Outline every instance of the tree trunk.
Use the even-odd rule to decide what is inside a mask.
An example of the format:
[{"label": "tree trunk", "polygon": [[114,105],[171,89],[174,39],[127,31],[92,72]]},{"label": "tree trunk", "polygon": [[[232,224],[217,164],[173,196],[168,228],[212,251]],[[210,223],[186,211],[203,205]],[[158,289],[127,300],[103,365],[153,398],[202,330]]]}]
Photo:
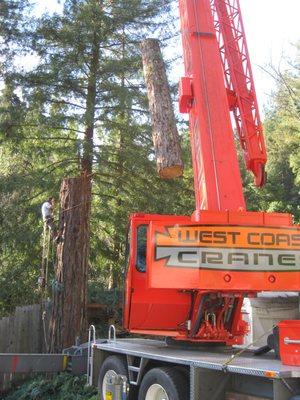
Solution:
[{"label": "tree trunk", "polygon": [[[57,253],[53,302],[53,310],[50,328],[50,352],[57,352],[74,344],[77,337],[81,339],[86,339],[85,335],[87,326],[86,319],[88,270],[90,239],[90,225],[92,192],[93,145],[96,101],[97,93],[97,80],[99,76],[101,32],[95,30],[93,35],[91,55],[89,66],[89,74],[87,82],[86,104],[84,118],[85,133],[83,141],[83,149],[81,157],[81,176],[77,178],[64,179],[61,188],[61,233],[64,241],[58,246]],[[100,0],[98,5],[102,8],[102,0]]]},{"label": "tree trunk", "polygon": [[73,346],[78,336],[82,341],[86,339],[87,324],[86,319],[87,291],[88,258],[89,252],[89,238],[90,228],[89,223],[91,191],[91,185],[90,178],[83,175],[82,177],[64,179],[61,186],[60,196],[61,198],[61,212],[60,227],[59,231],[61,239],[57,249],[57,258],[55,270],[55,280],[53,286],[53,308],[50,326],[50,352],[60,352],[62,349]]},{"label": "tree trunk", "polygon": [[183,164],[181,156],[181,150],[174,112],[166,72],[165,65],[162,56],[158,40],[154,39],[146,39],[141,43],[141,47],[144,70],[144,75],[147,88],[152,125],[152,131],[157,163],[157,167],[160,177],[167,179],[179,177],[183,175]]}]

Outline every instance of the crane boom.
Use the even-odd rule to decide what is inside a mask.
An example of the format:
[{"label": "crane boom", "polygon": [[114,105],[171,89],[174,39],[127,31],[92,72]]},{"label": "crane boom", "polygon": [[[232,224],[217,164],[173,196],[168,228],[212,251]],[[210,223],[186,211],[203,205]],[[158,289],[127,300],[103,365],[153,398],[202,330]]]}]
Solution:
[{"label": "crane boom", "polygon": [[244,156],[246,168],[254,173],[255,180],[255,184],[260,187],[265,183],[265,174],[264,169],[267,159],[262,127],[251,66],[240,7],[239,0],[211,0],[211,6],[223,67],[227,91],[229,95],[229,106],[234,115],[236,126]]},{"label": "crane boom", "polygon": [[180,112],[189,112],[195,187],[196,210],[213,210],[217,211],[245,209],[245,204],[230,114],[231,110],[235,118],[237,129],[247,168],[253,171],[257,185],[261,186],[264,181],[264,166],[266,162],[266,153],[250,63],[238,0],[179,0],[186,76],[181,80],[180,91]]}]

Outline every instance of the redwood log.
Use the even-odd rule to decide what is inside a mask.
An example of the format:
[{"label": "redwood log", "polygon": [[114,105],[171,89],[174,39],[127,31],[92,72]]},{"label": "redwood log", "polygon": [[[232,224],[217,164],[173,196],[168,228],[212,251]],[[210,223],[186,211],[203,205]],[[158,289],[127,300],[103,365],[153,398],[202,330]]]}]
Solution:
[{"label": "redwood log", "polygon": [[60,241],[57,248],[57,257],[55,269],[55,279],[53,285],[53,306],[52,315],[50,323],[50,352],[59,352],[63,349],[74,345],[76,339],[86,340],[87,323],[86,319],[87,309],[87,283],[90,227],[89,220],[91,201],[91,178],[86,176],[64,179],[62,183],[60,192],[61,204],[60,227],[59,229]]},{"label": "redwood log", "polygon": [[142,54],[144,75],[147,89],[152,125],[152,133],[157,163],[157,169],[161,178],[170,179],[182,176],[183,172],[183,164],[181,156],[181,150],[179,136],[177,128],[165,66],[159,44],[159,41],[155,39],[146,39],[141,44],[141,50]]}]

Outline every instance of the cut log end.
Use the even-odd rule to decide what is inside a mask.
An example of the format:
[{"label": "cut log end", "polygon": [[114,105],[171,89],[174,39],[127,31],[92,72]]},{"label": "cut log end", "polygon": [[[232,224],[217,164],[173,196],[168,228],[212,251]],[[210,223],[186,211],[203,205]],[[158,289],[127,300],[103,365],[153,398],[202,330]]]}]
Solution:
[{"label": "cut log end", "polygon": [[177,128],[166,70],[162,54],[160,48],[158,39],[146,39],[141,43],[141,47],[145,80],[148,96],[150,113],[152,122],[152,133],[158,173],[161,178],[168,179],[176,178],[182,176],[183,172],[183,165],[181,153],[180,139]]},{"label": "cut log end", "polygon": [[178,178],[183,176],[183,166],[181,165],[174,165],[174,166],[162,168],[158,171],[160,178],[165,179],[173,179]]}]

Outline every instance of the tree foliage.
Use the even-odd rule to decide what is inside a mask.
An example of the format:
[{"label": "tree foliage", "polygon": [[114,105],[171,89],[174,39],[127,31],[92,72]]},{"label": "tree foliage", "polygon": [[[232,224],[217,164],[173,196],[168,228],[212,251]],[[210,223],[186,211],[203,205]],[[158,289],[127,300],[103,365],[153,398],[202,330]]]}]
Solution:
[{"label": "tree foliage", "polygon": [[293,214],[296,222],[300,220],[300,171],[299,167],[300,153],[300,68],[299,63],[295,62],[290,64],[290,69],[283,72],[271,66],[269,71],[273,77],[276,85],[270,106],[267,111],[264,123],[268,156],[268,162],[266,170],[268,176],[267,183],[264,189],[260,190],[255,190],[248,180],[246,180],[246,189],[250,207],[253,209],[265,210],[271,212],[287,212]]},{"label": "tree foliage", "polygon": [[86,376],[79,377],[66,373],[61,373],[49,378],[40,375],[25,382],[6,396],[3,398],[6,400],[78,400],[96,400],[99,398],[96,388],[86,385]]}]

